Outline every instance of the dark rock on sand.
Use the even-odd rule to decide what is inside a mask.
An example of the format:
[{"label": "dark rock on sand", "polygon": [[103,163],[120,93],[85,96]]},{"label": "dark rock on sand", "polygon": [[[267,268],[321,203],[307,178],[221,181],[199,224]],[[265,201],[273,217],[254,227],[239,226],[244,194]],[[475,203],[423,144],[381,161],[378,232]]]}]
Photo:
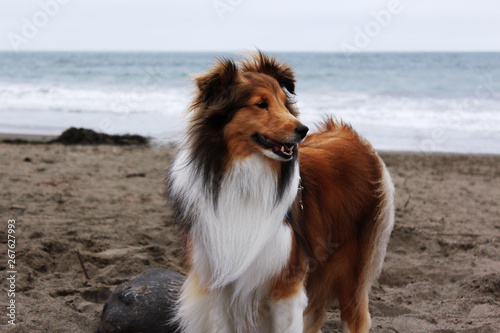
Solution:
[{"label": "dark rock on sand", "polygon": [[148,138],[138,135],[110,135],[102,133],[99,133],[89,129],[71,127],[62,133],[60,136],[53,140],[49,141],[49,143],[61,143],[67,145],[73,145],[77,144],[86,145],[98,145],[102,144],[119,145],[146,145],[150,142]]},{"label": "dark rock on sand", "polygon": [[176,272],[170,270],[157,268],[153,268],[146,271],[140,275],[120,285],[111,296],[106,303],[103,309],[99,326],[97,333],[170,333],[177,332],[178,326],[173,323],[169,322],[173,316],[174,305],[180,288],[184,281],[184,277]]},{"label": "dark rock on sand", "polygon": [[[0,143],[16,145],[40,145],[58,143],[66,145],[111,145],[128,146],[135,145],[140,146],[149,144],[150,138],[139,135],[131,135],[127,134],[123,135],[110,135],[93,131],[89,129],[71,127],[63,132],[61,135],[54,139],[50,140],[42,136],[21,135],[21,138],[5,138],[4,140],[0,134]],[[28,157],[24,162],[30,162]]]}]

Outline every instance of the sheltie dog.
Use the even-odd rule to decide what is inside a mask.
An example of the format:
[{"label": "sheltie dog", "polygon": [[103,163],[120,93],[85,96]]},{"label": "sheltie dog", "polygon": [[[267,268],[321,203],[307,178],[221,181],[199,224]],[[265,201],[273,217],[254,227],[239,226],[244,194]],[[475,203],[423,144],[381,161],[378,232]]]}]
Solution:
[{"label": "sheltie dog", "polygon": [[306,137],[308,128],[297,119],[298,114],[293,101],[295,79],[292,69],[259,51],[239,63],[226,59],[219,60],[212,69],[196,78],[197,92],[190,108],[190,119],[187,131],[167,175],[167,194],[173,204],[176,221],[182,229],[189,273],[180,295],[176,318],[183,333],[215,332],[220,333],[249,332],[320,332],[329,307],[338,300],[344,332],[368,332],[371,322],[368,307],[368,293],[382,266],[394,220],[393,187],[386,167],[373,148],[348,125],[329,118],[319,125],[319,131]]}]

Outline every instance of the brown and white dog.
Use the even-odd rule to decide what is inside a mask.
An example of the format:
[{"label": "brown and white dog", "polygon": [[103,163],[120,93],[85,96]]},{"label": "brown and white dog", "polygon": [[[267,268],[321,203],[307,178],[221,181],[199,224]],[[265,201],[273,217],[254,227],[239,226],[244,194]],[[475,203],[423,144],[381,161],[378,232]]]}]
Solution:
[{"label": "brown and white dog", "polygon": [[348,125],[327,118],[319,127],[319,131],[306,137],[308,128],[297,119],[298,113],[291,98],[295,87],[294,73],[289,67],[260,52],[238,64],[228,59],[219,60],[212,69],[196,78],[197,92],[190,109],[191,117],[186,135],[168,172],[167,193],[173,204],[177,222],[184,232],[189,272],[179,300],[177,319],[184,333],[220,332],[320,332],[328,308],[338,299],[345,332],[368,332],[371,323],[368,307],[368,293],[382,266],[394,219],[393,186],[385,165],[368,142],[362,138]]}]

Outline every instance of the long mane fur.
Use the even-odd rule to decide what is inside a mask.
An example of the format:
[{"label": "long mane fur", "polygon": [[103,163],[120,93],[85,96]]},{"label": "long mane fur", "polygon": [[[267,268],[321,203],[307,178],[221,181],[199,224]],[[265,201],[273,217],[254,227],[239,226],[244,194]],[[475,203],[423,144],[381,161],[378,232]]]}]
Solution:
[{"label": "long mane fur", "polygon": [[[260,73],[265,74],[275,79],[286,94],[286,100],[285,105],[292,115],[299,116],[294,104],[295,77],[290,67],[280,63],[260,51],[238,63],[233,60],[224,58],[218,59],[212,69],[205,73],[195,77],[196,92],[188,111],[189,119],[188,128],[184,139],[178,149],[178,155],[183,155],[183,165],[177,167],[189,169],[190,176],[204,191],[198,195],[210,198],[215,210],[219,201],[221,186],[228,171],[229,159],[228,146],[223,134],[224,128],[231,120],[236,112],[241,108],[247,105],[248,100],[256,87],[245,83],[243,77],[248,73]],[[173,164],[168,172],[166,182],[168,199],[173,202],[174,216],[185,242],[190,231],[199,217],[193,208],[195,203],[190,200],[185,192],[173,189],[174,181],[172,177]],[[275,178],[276,183],[273,204],[280,202],[291,184],[293,178],[297,176],[297,154],[294,154],[293,160],[280,163],[280,169]]]}]

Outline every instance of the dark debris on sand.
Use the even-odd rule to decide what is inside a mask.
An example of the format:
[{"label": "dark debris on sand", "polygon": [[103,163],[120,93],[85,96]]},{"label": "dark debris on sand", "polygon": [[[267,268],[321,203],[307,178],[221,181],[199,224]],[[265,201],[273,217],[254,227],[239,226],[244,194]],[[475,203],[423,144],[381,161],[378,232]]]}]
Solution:
[{"label": "dark debris on sand", "polygon": [[81,128],[76,128],[72,127],[65,131],[56,139],[49,141],[49,143],[61,143],[67,145],[98,145],[102,144],[115,145],[145,145],[149,144],[149,139],[139,135],[110,135],[93,131],[93,130]]},{"label": "dark debris on sand", "polygon": [[101,133],[88,129],[71,127],[63,132],[61,135],[54,139],[49,141],[42,141],[19,139],[6,139],[2,141],[2,143],[13,144],[52,144],[57,143],[67,145],[112,145],[129,146],[133,145],[138,146],[147,145],[151,142],[149,138],[139,135],[131,135],[127,134],[123,135],[112,135]]}]

